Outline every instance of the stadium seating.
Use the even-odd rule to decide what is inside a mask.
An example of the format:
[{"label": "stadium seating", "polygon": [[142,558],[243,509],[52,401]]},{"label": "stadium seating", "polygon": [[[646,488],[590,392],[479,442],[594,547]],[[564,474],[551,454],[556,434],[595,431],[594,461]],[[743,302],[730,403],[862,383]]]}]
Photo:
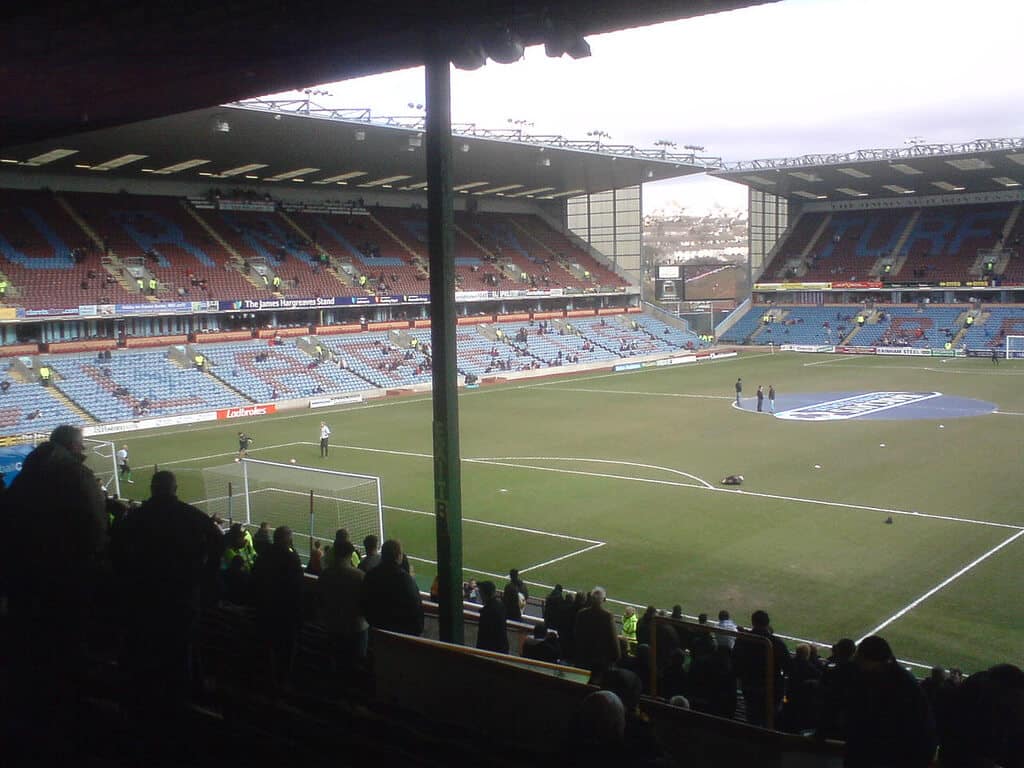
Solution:
[{"label": "stadium seating", "polygon": [[6,274],[12,286],[3,303],[33,308],[58,308],[137,301],[137,295],[127,292],[117,283],[108,283],[98,247],[69,215],[52,193],[40,191],[0,190],[0,271]]},{"label": "stadium seating", "polygon": [[888,307],[882,308],[886,315],[886,319],[873,324],[866,324],[849,339],[850,344],[860,346],[907,346],[925,348],[941,348],[955,337],[960,328],[956,322],[958,316],[965,311],[965,307],[931,306],[924,310],[912,307]]},{"label": "stadium seating", "polygon": [[[848,211],[833,213],[818,237],[814,238],[827,214],[810,212],[801,216],[792,232],[776,248],[776,255],[763,272],[772,279],[786,280],[791,260],[807,252],[798,274],[788,275],[807,282],[867,281],[881,279],[875,269],[882,257],[893,256],[895,268],[886,278],[896,281],[928,280],[933,281],[978,279],[969,273],[979,250],[994,248],[1002,242],[1003,231],[1014,209],[1014,204],[974,204],[874,211]],[[1019,218],[1007,242],[1012,242],[1023,231]],[[1011,260],[1011,275],[1017,275],[1017,264]]]},{"label": "stadium seating", "polygon": [[[350,336],[323,337],[322,343],[343,360],[347,368],[374,387],[391,388],[426,383],[432,379],[430,371],[424,364],[424,354],[420,351],[407,348],[401,349],[391,341],[386,333],[374,332]],[[429,343],[429,332],[426,332],[427,341],[419,343]]]},{"label": "stadium seating", "polygon": [[[248,399],[257,402],[268,402],[278,399],[298,398],[327,393],[357,392],[372,389],[373,385],[351,370],[342,369],[334,362],[326,361],[319,363],[290,342],[280,345],[269,345],[266,341],[254,340],[245,342],[198,344],[194,347],[208,359],[210,373]],[[256,356],[266,354],[266,360],[257,361]]]},{"label": "stadium seating", "polygon": [[1013,209],[1011,204],[951,206],[922,209],[920,215],[903,247],[907,257],[901,269],[894,275],[894,279],[913,279],[915,274],[931,281],[972,279],[969,270],[979,250],[992,248],[999,242],[1004,227]]},{"label": "stadium seating", "polygon": [[53,355],[47,359],[59,376],[54,386],[99,422],[110,422],[212,410],[238,404],[238,395],[199,371],[180,367],[171,361],[164,350],[115,351],[109,361],[99,361],[95,355]]},{"label": "stadium seating", "polygon": [[262,259],[282,281],[280,292],[285,295],[304,298],[345,296],[347,286],[318,263],[316,247],[307,241],[283,218],[275,213],[255,211],[214,211],[206,210],[199,213],[243,260],[251,263]]},{"label": "stadium seating", "polygon": [[[246,280],[234,266],[231,255],[193,218],[180,199],[155,196],[68,193],[67,199],[122,262],[129,259],[142,259],[146,269],[157,277],[159,287],[155,295],[161,301],[200,300],[212,298],[237,299],[267,298],[269,294]],[[136,292],[131,301],[140,302],[140,296]]]},{"label": "stadium seating", "polygon": [[833,214],[828,225],[811,248],[808,255],[809,268],[802,278],[806,281],[866,281],[879,279],[878,275],[871,272],[880,258],[892,255],[911,215],[906,209],[899,210],[874,212],[854,211]]},{"label": "stadium seating", "polygon": [[4,393],[0,393],[0,435],[16,435],[36,433],[47,434],[60,424],[81,422],[81,417],[69,407],[50,389],[44,387],[37,383],[20,383],[9,377],[1,377],[12,383],[11,387]]},{"label": "stadium seating", "polygon": [[994,306],[984,308],[983,313],[988,315],[981,322],[977,322],[965,334],[962,340],[967,349],[990,349],[995,348],[1001,350],[1005,348],[1005,336],[1010,335],[1024,335],[1024,307],[1002,307]]},{"label": "stadium seating", "polygon": [[382,276],[388,294],[420,294],[430,292],[426,272],[412,263],[412,256],[402,248],[387,231],[383,230],[372,216],[301,212],[289,214],[302,230],[337,262],[351,262],[356,278],[361,274],[367,275],[368,283],[365,289],[357,286],[345,286],[341,295],[365,295],[379,290]]}]

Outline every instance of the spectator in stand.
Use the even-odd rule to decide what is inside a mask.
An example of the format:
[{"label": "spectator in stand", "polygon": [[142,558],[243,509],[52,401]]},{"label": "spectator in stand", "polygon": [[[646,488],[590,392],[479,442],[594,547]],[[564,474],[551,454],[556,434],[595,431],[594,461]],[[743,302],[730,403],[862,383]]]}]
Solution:
[{"label": "spectator in stand", "polygon": [[557,615],[563,602],[563,588],[561,584],[556,583],[553,589],[545,599],[543,610],[543,617],[547,624],[554,627],[557,622]]},{"label": "spectator in stand", "polygon": [[272,544],[272,536],[268,522],[262,520],[254,537],[254,548],[257,556],[263,554]]},{"label": "spectator in stand", "polygon": [[[731,619],[729,612],[725,610],[720,610],[718,617],[718,626],[723,629],[735,632],[738,626]],[[716,641],[719,648],[724,648],[731,652],[735,644],[735,635],[720,633],[716,635]]]},{"label": "spectator in stand", "polygon": [[971,675],[961,685],[950,688],[949,712],[940,734],[941,747],[938,764],[941,768],[988,768],[995,765],[1004,768],[1022,768],[1024,764],[1024,670],[1009,664],[1001,664]]},{"label": "spectator in stand", "polygon": [[767,723],[766,715],[769,707],[778,715],[785,690],[785,679],[789,671],[791,657],[788,649],[783,641],[775,636],[771,629],[769,615],[764,610],[757,610],[751,616],[752,627],[747,634],[768,640],[772,650],[774,675],[773,698],[769,701],[765,683],[766,649],[763,642],[747,640],[742,636],[737,639],[733,652],[733,663],[744,697],[748,722],[754,725],[763,726]]},{"label": "spectator in stand", "polygon": [[299,633],[303,622],[302,603],[304,577],[300,558],[293,548],[292,530],[285,525],[274,529],[272,546],[257,558],[253,572],[253,589],[256,608],[257,632],[269,653],[272,683],[277,690],[287,689],[290,685],[291,669]]},{"label": "spectator in stand", "polygon": [[685,651],[677,648],[673,652],[665,668],[659,672],[658,696],[665,699],[669,699],[676,695],[687,695],[689,691],[687,676],[687,671],[685,667],[686,659]]},{"label": "spectator in stand", "polygon": [[464,601],[466,601],[478,604],[482,604],[482,600],[478,584],[476,580],[472,578],[465,582],[463,588]]},{"label": "spectator in stand", "polygon": [[511,620],[520,620],[522,617],[522,610],[525,604],[525,599],[514,581],[510,581],[503,590],[502,601],[504,605],[507,618]]},{"label": "spectator in stand", "polygon": [[476,648],[502,653],[509,653],[509,645],[506,624],[506,610],[502,600],[497,597],[495,584],[490,581],[484,581],[479,584],[480,593],[483,604],[479,614],[479,621]]},{"label": "spectator in stand", "polygon": [[[86,467],[82,431],[77,426],[61,425],[25,458],[20,472],[3,495],[4,536],[0,537],[0,581],[6,588],[8,598],[5,649],[16,662],[9,665],[10,687],[2,698],[16,704],[7,713],[32,729],[31,750],[54,749],[58,739],[74,739],[79,724],[73,711],[84,667],[82,647],[105,554],[107,525],[104,499],[93,472]],[[35,544],[46,542],[46,567],[40,567],[40,556]]]},{"label": "spectator in stand", "polygon": [[634,606],[627,606],[622,617],[622,633],[628,644],[632,647],[637,646],[637,629],[638,619]]},{"label": "spectator in stand", "polygon": [[366,574],[381,562],[381,556],[379,552],[379,539],[375,534],[370,534],[365,537],[363,541],[365,556],[359,563],[358,568]]},{"label": "spectator in stand", "polygon": [[404,555],[400,541],[393,539],[384,542],[381,552],[381,563],[367,573],[363,585],[361,602],[364,615],[371,626],[390,631],[419,636],[423,633],[424,615],[418,587],[412,577],[402,566]]},{"label": "spectator in stand", "polygon": [[306,567],[307,572],[314,575],[320,575],[323,570],[323,553],[321,541],[314,539],[311,543],[309,558]]},{"label": "spectator in stand", "polygon": [[926,698],[915,678],[898,663],[888,643],[880,636],[869,636],[860,642],[855,657],[857,673],[852,690],[846,745],[845,767],[850,768],[926,768],[931,764],[937,744],[933,717]]},{"label": "spectator in stand", "polygon": [[821,678],[821,706],[816,736],[822,739],[827,738],[845,741],[854,683],[857,675],[857,668],[853,662],[856,646],[853,640],[845,637],[832,646],[832,654],[827,662]]},{"label": "spectator in stand", "polygon": [[350,539],[350,535],[346,529],[342,528],[336,530],[333,544],[326,551],[324,557],[324,562],[331,565],[338,558],[342,557],[342,545],[347,543],[351,547],[345,547],[344,551],[348,552],[351,548],[351,553],[347,556],[354,567],[358,567],[361,560]]},{"label": "spectator in stand", "polygon": [[653,605],[649,605],[646,609],[642,617],[638,620],[637,631],[637,640],[638,644],[650,644],[653,620],[657,613],[656,609]]},{"label": "spectator in stand", "polygon": [[575,663],[598,676],[620,659],[620,645],[613,615],[604,608],[606,593],[603,587],[597,586],[590,593],[591,601],[589,607],[582,609],[575,617]]},{"label": "spectator in stand", "polygon": [[624,741],[627,753],[631,759],[624,760],[622,764],[645,766],[646,765],[673,765],[658,742],[653,725],[640,708],[642,684],[638,675],[626,669],[611,669],[604,675],[601,687],[616,694],[622,702],[625,712]]},{"label": "spectator in stand", "polygon": [[351,565],[351,543],[346,542],[341,545],[340,556],[319,576],[318,590],[322,619],[327,632],[336,670],[343,681],[363,665],[367,654],[368,624],[362,612],[361,603],[362,584],[365,578],[365,572]]},{"label": "spectator in stand", "polygon": [[795,733],[799,733],[815,728],[821,708],[820,683],[821,672],[811,661],[809,644],[800,643],[795,649],[790,675],[787,680],[787,691],[779,729]]},{"label": "spectator in stand", "polygon": [[736,676],[733,670],[730,653],[727,649],[719,647],[711,651],[708,646],[698,646],[690,666],[688,696],[691,706],[695,710],[725,718],[732,718],[735,712],[737,700],[736,687]]},{"label": "spectator in stand", "polygon": [[533,636],[524,641],[522,652],[522,657],[555,664],[561,657],[561,648],[557,632],[548,628],[545,622],[539,622],[534,628]]},{"label": "spectator in stand", "polygon": [[252,577],[251,572],[246,569],[242,556],[236,554],[227,566],[222,575],[222,596],[225,601],[236,605],[245,606],[250,604],[251,598]]},{"label": "spectator in stand", "polygon": [[190,696],[192,647],[202,607],[216,601],[218,576],[224,545],[223,536],[210,517],[195,507],[178,500],[175,475],[167,471],[158,471],[151,477],[151,497],[112,531],[111,552],[117,582],[122,594],[122,614],[125,624],[122,663],[129,679],[131,703],[139,713],[153,715],[152,725],[158,725],[167,717],[180,717]]}]

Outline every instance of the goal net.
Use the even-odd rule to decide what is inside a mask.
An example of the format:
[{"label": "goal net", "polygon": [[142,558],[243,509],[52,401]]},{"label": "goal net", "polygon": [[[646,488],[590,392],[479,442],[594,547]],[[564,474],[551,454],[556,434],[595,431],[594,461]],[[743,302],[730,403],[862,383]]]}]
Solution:
[{"label": "goal net", "polygon": [[1005,356],[1007,360],[1016,359],[1024,359],[1024,335],[1007,335],[1005,341]]},{"label": "goal net", "polygon": [[314,539],[331,543],[338,528],[345,528],[349,532],[351,541],[359,547],[367,534],[375,534],[383,542],[383,523],[380,479],[376,477],[246,458],[229,464],[202,469],[206,499],[203,503],[207,512],[229,522],[237,522],[253,529],[265,521],[271,529],[285,525],[291,528],[296,541],[296,551],[305,558]]}]

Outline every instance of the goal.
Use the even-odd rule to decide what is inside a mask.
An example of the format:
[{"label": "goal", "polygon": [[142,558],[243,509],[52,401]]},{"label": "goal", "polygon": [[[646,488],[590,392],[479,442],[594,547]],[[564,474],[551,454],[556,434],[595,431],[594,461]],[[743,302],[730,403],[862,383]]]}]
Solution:
[{"label": "goal", "polygon": [[358,546],[368,534],[375,534],[383,542],[383,523],[380,479],[376,477],[246,458],[238,462],[202,469],[206,498],[202,505],[208,513],[230,523],[236,522],[255,528],[265,521],[272,528],[286,525],[292,529],[297,551],[304,559],[314,539],[331,542],[338,527],[349,531],[351,541]]},{"label": "goal", "polygon": [[1020,335],[1007,335],[1005,341],[1005,356],[1007,360],[1016,359],[1024,359],[1024,336]]},{"label": "goal", "polygon": [[121,491],[117,464],[115,443],[89,438],[83,439],[86,456],[85,464],[93,471],[107,493],[120,497]]},{"label": "goal", "polygon": [[[116,456],[116,448],[114,442],[84,437],[83,442],[85,453],[85,465],[91,469],[106,493],[120,497],[121,491]],[[33,433],[13,438],[13,443],[26,445],[25,455],[33,448],[48,440],[50,435],[41,433]]]}]

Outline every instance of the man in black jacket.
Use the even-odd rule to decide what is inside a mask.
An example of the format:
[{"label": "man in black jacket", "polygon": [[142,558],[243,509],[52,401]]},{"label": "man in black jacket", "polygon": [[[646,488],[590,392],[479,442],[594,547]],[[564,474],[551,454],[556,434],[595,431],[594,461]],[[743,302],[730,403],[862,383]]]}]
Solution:
[{"label": "man in black jacket", "polygon": [[401,566],[403,555],[401,542],[392,538],[382,545],[380,564],[367,573],[363,583],[362,601],[363,613],[371,627],[416,636],[422,635],[424,624],[424,615],[419,590],[414,580]]},{"label": "man in black jacket", "polygon": [[195,507],[177,499],[175,475],[167,470],[153,474],[151,482],[151,497],[112,529],[111,556],[123,600],[122,613],[125,623],[124,663],[133,687],[137,705],[152,710],[168,710],[168,715],[187,702],[191,680],[191,649],[202,607],[216,598],[218,571],[223,551],[223,536],[210,517]]},{"label": "man in black jacket", "polygon": [[503,601],[496,596],[496,585],[490,581],[483,581],[478,585],[483,603],[479,616],[479,621],[476,648],[502,653],[509,653],[509,645],[506,627],[506,611]]}]

